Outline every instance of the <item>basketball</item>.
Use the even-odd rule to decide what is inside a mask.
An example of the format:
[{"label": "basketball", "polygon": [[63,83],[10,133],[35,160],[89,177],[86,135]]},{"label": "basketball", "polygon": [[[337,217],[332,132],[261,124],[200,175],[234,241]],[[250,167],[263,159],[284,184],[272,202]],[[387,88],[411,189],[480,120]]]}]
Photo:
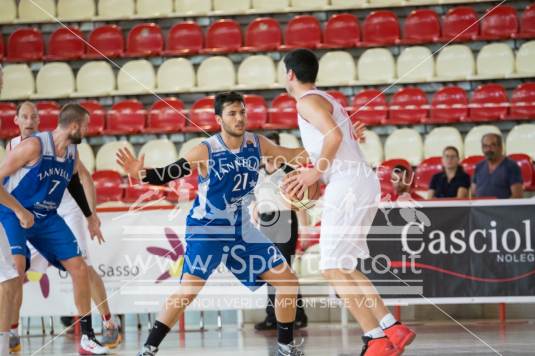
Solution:
[{"label": "basketball", "polygon": [[[280,193],[286,202],[287,202],[293,207],[299,209],[303,209],[307,210],[313,207],[319,198],[321,194],[320,183],[318,181],[308,187],[301,196],[295,195],[289,195],[281,185],[280,189]],[[298,171],[293,171],[285,175],[288,177],[294,175],[298,173]]]}]

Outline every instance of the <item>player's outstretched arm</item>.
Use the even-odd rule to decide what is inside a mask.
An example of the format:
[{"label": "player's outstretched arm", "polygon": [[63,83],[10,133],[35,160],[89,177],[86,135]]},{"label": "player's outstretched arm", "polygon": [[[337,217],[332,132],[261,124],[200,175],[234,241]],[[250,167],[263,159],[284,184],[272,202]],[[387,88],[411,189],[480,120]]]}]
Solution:
[{"label": "player's outstretched arm", "polygon": [[304,165],[309,162],[309,158],[308,154],[305,149],[301,147],[297,148],[286,148],[278,145],[264,136],[262,135],[258,135],[262,154],[264,158],[272,159],[277,167],[279,167],[285,163],[299,165]]}]

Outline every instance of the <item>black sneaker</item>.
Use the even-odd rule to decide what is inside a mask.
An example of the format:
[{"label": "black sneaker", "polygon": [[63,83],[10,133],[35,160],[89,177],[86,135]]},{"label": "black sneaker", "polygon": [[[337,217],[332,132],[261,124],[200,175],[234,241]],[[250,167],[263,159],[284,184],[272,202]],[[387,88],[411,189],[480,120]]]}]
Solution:
[{"label": "black sneaker", "polygon": [[259,323],[255,324],[254,328],[258,331],[275,330],[277,329],[277,322],[275,321],[271,321],[267,319],[265,319],[265,320]]}]

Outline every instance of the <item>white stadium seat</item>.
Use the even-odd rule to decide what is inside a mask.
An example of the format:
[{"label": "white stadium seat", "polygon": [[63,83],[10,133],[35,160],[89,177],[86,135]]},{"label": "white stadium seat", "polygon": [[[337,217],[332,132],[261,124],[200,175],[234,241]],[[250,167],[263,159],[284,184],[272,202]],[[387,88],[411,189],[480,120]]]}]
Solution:
[{"label": "white stadium seat", "polygon": [[379,137],[376,132],[369,130],[365,130],[365,142],[359,144],[362,152],[366,160],[371,166],[375,167],[380,164],[383,160],[383,156],[384,154],[383,150],[383,146]]},{"label": "white stadium seat", "polygon": [[132,144],[127,141],[115,141],[104,144],[98,151],[96,155],[96,170],[111,170],[116,171],[124,175],[125,173],[121,166],[118,165],[116,161],[116,154],[119,149],[125,147],[129,149],[134,155],[135,152]]},{"label": "white stadium seat", "polygon": [[173,58],[167,60],[161,64],[157,72],[157,85],[158,91],[166,92],[181,91],[186,91],[195,87],[195,73],[193,65],[188,59],[182,58]]},{"label": "white stadium seat", "polygon": [[530,155],[533,160],[535,160],[535,124],[521,124],[515,126],[509,133],[507,137],[506,144],[506,153],[508,154],[521,153]]},{"label": "white stadium seat", "polygon": [[496,133],[501,135],[501,132],[499,128],[493,125],[479,125],[474,127],[469,131],[465,137],[464,146],[464,153],[465,157],[475,156],[476,155],[482,155],[481,143],[481,139],[485,134],[490,133]]},{"label": "white stadium seat", "polygon": [[211,0],[175,0],[175,13],[181,14],[194,15],[201,14],[205,14],[209,13],[212,9],[212,4]]},{"label": "white stadium seat", "polygon": [[53,98],[68,97],[75,92],[75,80],[73,72],[69,64],[62,62],[52,62],[44,65],[39,71],[36,78],[36,90],[37,96],[42,97]]},{"label": "white stadium seat", "polygon": [[54,0],[21,0],[18,7],[18,16],[19,20],[27,22],[32,22],[53,21],[56,14],[56,6]]},{"label": "white stadium seat", "polygon": [[403,0],[369,0],[370,5],[399,5],[403,3]]},{"label": "white stadium seat", "polygon": [[0,164],[2,163],[5,157],[6,153],[6,151],[4,147],[2,146],[0,146]]},{"label": "white stadium seat", "polygon": [[118,73],[117,81],[118,93],[148,93],[155,89],[156,79],[154,68],[148,60],[141,59],[143,60],[133,60],[125,63]]},{"label": "white stadium seat", "polygon": [[334,7],[351,7],[349,8],[355,7],[359,7],[363,6],[367,4],[367,0],[331,0],[331,5]]},{"label": "white stadium seat", "polygon": [[452,146],[457,148],[461,159],[463,158],[464,150],[463,140],[461,135],[458,129],[454,127],[436,127],[425,137],[424,142],[424,158],[426,158],[438,156],[442,156],[443,149],[448,146]]},{"label": "white stadium seat", "polygon": [[229,12],[236,13],[245,12],[249,10],[251,6],[251,0],[213,0],[213,10],[217,12]]},{"label": "white stadium seat", "polygon": [[326,0],[290,0],[290,5],[292,9],[322,9],[328,6],[330,1]]},{"label": "white stadium seat", "polygon": [[238,69],[238,84],[247,86],[260,87],[268,87],[274,85],[276,78],[276,70],[275,65],[271,57],[264,55],[254,55],[248,57],[242,61]]},{"label": "white stadium seat", "polygon": [[57,10],[58,18],[62,20],[74,21],[77,20],[90,20],[95,16],[96,12],[95,0],[58,0],[57,6]]},{"label": "white stadium seat", "polygon": [[151,140],[145,143],[141,148],[139,152],[138,156],[145,155],[145,166],[151,168],[161,167],[166,166],[176,161],[178,156],[175,145],[169,140],[165,139],[160,139],[156,140]]},{"label": "white stadium seat", "polygon": [[384,48],[373,48],[365,51],[358,60],[358,80],[364,82],[392,82],[396,76],[396,72],[394,59],[390,51]]},{"label": "white stadium seat", "polygon": [[530,41],[524,43],[520,48],[517,53],[516,58],[516,71],[518,74],[522,74],[535,75],[535,41]]},{"label": "white stadium seat", "polygon": [[17,7],[15,1],[16,0],[3,0],[2,5],[2,11],[0,11],[0,22],[5,23],[11,22],[17,19]]},{"label": "white stadium seat", "polygon": [[278,11],[287,9],[290,5],[290,4],[289,0],[252,0],[252,7],[254,10],[265,11]]},{"label": "white stadium seat", "polygon": [[173,12],[173,0],[160,0],[156,1],[152,0],[137,0],[136,5],[136,15],[143,17],[163,17],[167,16]]},{"label": "white stadium seat", "polygon": [[179,157],[184,157],[185,153],[186,154],[193,148],[202,142],[206,140],[206,137],[196,137],[187,141],[182,144],[179,150]]},{"label": "white stadium seat", "polygon": [[466,79],[472,77],[475,72],[475,63],[474,56],[470,48],[465,45],[450,45],[441,50],[436,59],[436,75],[438,78],[451,79]]},{"label": "white stadium seat", "polygon": [[286,70],[285,65],[283,60],[280,60],[277,66],[277,83],[280,85],[284,86],[286,82]]},{"label": "white stadium seat", "polygon": [[197,82],[199,88],[219,90],[220,89],[229,89],[235,86],[236,76],[234,65],[228,57],[222,56],[214,56],[216,57],[211,57],[203,61],[199,67],[197,73]]},{"label": "white stadium seat", "polygon": [[421,162],[423,155],[423,144],[422,139],[419,133],[413,129],[404,128],[398,129],[388,136],[385,142],[384,151],[386,160],[395,159],[405,159],[413,166],[417,165]]},{"label": "white stadium seat", "polygon": [[94,171],[95,165],[95,157],[93,151],[91,147],[88,143],[84,142],[81,142],[77,147],[79,154],[80,159],[81,161],[84,165],[91,173]]},{"label": "white stadium seat", "polygon": [[279,139],[281,147],[292,148],[298,148],[302,146],[299,141],[299,139],[295,136],[291,134],[283,132],[282,131],[279,135]]},{"label": "white stadium seat", "polygon": [[477,56],[477,73],[481,76],[486,76],[494,78],[498,78],[510,76],[514,72],[515,60],[513,52],[508,44],[502,43],[492,43],[481,48]]},{"label": "white stadium seat", "polygon": [[82,96],[87,96],[110,95],[115,89],[116,84],[115,81],[115,76],[111,66],[107,61],[92,61],[84,64],[77,73],[76,81],[77,95]]},{"label": "white stadium seat", "polygon": [[3,69],[3,79],[4,83],[2,91],[0,93],[0,98],[5,99],[23,99],[28,98],[35,92],[35,84],[33,74],[30,68],[25,64],[14,64],[10,65],[6,65]]},{"label": "white stadium seat", "polygon": [[397,76],[400,81],[426,81],[431,80],[434,76],[435,69],[434,68],[434,58],[429,48],[421,46],[416,46],[412,47],[409,47],[403,50],[397,60]]},{"label": "white stadium seat", "polygon": [[317,85],[349,85],[355,82],[356,76],[356,67],[355,62],[350,53],[343,51],[330,51],[322,56],[319,62],[319,70],[317,80]]},{"label": "white stadium seat", "polygon": [[114,19],[125,18],[129,18],[133,16],[135,12],[135,5],[134,0],[102,0],[98,2],[98,16],[104,18]]}]

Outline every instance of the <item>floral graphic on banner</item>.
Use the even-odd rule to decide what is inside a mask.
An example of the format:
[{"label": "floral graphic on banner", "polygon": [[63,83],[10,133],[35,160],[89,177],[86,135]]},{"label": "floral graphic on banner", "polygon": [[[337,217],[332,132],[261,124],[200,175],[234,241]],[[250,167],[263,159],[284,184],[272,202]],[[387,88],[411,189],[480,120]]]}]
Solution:
[{"label": "floral graphic on banner", "polygon": [[184,260],[183,256],[184,254],[184,247],[178,235],[170,228],[165,228],[165,235],[172,249],[167,249],[155,246],[147,247],[147,251],[151,254],[171,260],[172,263],[170,268],[159,276],[156,281],[157,284],[172,277],[175,278],[179,277],[181,273]]}]

